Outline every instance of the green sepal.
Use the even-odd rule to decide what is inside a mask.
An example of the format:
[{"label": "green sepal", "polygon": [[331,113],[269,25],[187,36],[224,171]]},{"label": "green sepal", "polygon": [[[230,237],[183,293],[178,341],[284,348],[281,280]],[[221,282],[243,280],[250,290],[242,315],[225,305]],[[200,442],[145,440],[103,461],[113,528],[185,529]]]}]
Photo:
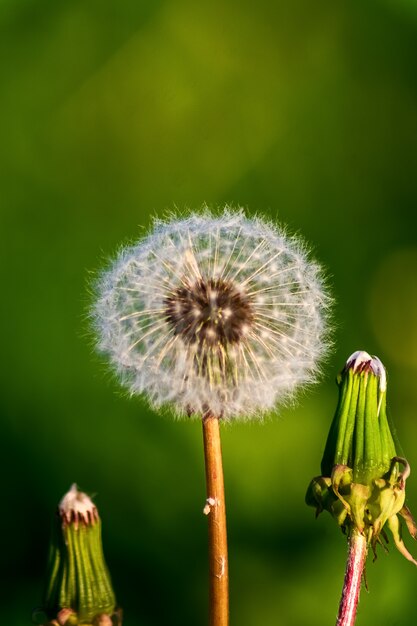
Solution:
[{"label": "green sepal", "polygon": [[45,592],[44,607],[47,613],[51,618],[55,618],[58,612],[64,608],[71,608],[77,613],[66,621],[68,625],[81,623],[91,623],[96,616],[104,613],[110,615],[114,612],[116,602],[108,570],[104,559],[101,536],[101,522],[98,517],[93,523],[86,523],[82,521],[68,523],[57,514],[55,521],[51,541],[48,566],[47,585]]},{"label": "green sepal", "polygon": [[371,371],[367,370],[358,373],[349,368],[338,377],[339,395],[339,400],[326,443],[321,465],[322,474],[326,476],[330,475],[335,465],[345,465],[353,469],[355,481],[366,484],[371,482],[373,478],[383,475],[389,468],[391,459],[397,454],[393,433],[386,412],[386,392],[380,388],[378,376]]}]

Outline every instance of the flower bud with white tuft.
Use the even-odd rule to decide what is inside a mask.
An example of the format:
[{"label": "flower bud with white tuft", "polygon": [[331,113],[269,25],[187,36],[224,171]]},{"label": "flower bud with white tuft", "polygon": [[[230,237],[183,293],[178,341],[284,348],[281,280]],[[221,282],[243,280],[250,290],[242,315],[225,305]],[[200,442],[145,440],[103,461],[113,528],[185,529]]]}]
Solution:
[{"label": "flower bud with white tuft", "polygon": [[70,626],[77,624],[107,624],[111,625],[121,624],[120,613],[115,611],[116,602],[108,570],[104,559],[101,536],[101,521],[96,507],[88,495],[78,490],[78,486],[74,484],[60,502],[54,524],[49,556],[47,580],[44,601],[44,609],[49,625]]},{"label": "flower bud with white tuft", "polygon": [[365,535],[375,554],[376,545],[387,539],[385,525],[390,529],[397,548],[410,562],[417,563],[408,551],[401,537],[399,515],[403,517],[413,538],[417,538],[417,527],[405,502],[405,484],[410,472],[410,467],[406,459],[400,455],[394,432],[388,420],[386,410],[386,399],[387,381],[385,369],[380,360],[361,350],[351,355],[337,380],[339,387],[339,401],[327,440],[321,466],[322,475],[313,479],[307,491],[306,503],[316,508],[317,515],[324,509],[328,510],[348,535],[354,530]]}]

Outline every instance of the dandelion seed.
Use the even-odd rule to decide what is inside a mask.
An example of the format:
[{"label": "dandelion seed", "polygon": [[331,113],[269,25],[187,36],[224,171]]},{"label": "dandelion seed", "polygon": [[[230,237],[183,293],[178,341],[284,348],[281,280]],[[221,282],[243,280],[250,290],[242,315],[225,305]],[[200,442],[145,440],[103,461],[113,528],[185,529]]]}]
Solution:
[{"label": "dandelion seed", "polygon": [[145,394],[153,406],[171,405],[179,415],[203,415],[208,411],[227,420],[260,415],[292,397],[298,387],[314,381],[328,344],[327,313],[329,302],[319,266],[310,260],[299,241],[286,236],[284,232],[259,218],[249,219],[240,211],[226,210],[218,216],[208,211],[182,219],[156,223],[153,232],[133,246],[123,250],[108,271],[103,274],[98,285],[98,296],[93,312],[99,350],[108,356],[113,367],[131,393]]}]

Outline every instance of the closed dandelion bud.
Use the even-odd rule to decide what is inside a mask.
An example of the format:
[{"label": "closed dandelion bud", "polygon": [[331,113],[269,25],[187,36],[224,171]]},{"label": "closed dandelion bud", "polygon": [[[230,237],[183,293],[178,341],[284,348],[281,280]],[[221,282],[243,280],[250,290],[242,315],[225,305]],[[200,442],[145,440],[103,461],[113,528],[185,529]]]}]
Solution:
[{"label": "closed dandelion bud", "polygon": [[77,624],[106,625],[115,625],[121,623],[119,614],[115,613],[115,597],[103,553],[101,535],[101,522],[96,508],[89,496],[79,491],[75,483],[60,502],[54,524],[49,557],[47,579],[44,602],[44,610],[51,625],[70,626]]},{"label": "closed dandelion bud", "polygon": [[391,531],[396,546],[407,559],[417,564],[403,543],[399,516],[403,518],[413,538],[417,537],[417,527],[405,502],[406,481],[410,473],[410,467],[406,459],[402,456],[393,430],[387,417],[386,408],[387,377],[384,367],[379,359],[364,352],[355,352],[347,361],[344,369],[338,378],[339,392],[339,401],[328,437],[321,465],[322,475],[313,479],[307,492],[306,500],[308,504],[314,506],[318,514],[325,509],[330,512],[342,529],[349,535],[354,531],[364,536],[376,555],[376,545],[387,541],[386,528]]}]

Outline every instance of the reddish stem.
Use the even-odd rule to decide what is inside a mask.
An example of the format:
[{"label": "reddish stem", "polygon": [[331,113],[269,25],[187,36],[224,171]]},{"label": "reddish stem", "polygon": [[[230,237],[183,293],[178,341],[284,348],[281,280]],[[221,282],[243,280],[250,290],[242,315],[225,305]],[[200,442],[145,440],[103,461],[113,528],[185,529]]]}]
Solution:
[{"label": "reddish stem", "polygon": [[349,541],[349,548],[348,557],[342,594],[336,626],[354,626],[356,615],[359,598],[361,582],[367,554],[367,542],[365,536],[355,529],[351,533]]},{"label": "reddish stem", "polygon": [[210,586],[209,609],[209,626],[228,626],[229,620],[228,571],[228,560],[225,501],[219,422],[218,418],[207,414],[203,419],[203,431],[206,477],[207,500],[204,512],[208,516],[209,536],[209,568]]}]

